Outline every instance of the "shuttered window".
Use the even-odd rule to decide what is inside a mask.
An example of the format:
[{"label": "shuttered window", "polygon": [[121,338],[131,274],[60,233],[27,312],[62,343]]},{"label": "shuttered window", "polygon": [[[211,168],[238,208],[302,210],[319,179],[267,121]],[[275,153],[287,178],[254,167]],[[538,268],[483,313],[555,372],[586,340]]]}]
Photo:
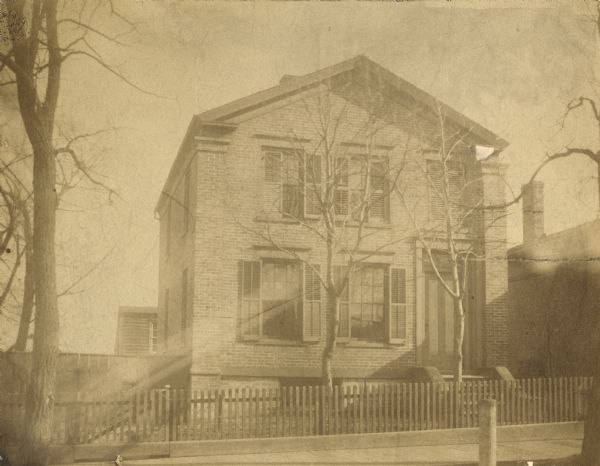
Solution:
[{"label": "shuttered window", "polygon": [[390,343],[402,343],[406,337],[406,270],[398,268],[391,268],[390,275],[390,302],[389,325],[389,339]]},{"label": "shuttered window", "polygon": [[[445,219],[447,216],[447,210],[444,203],[443,184],[443,166],[441,161],[429,160],[427,163],[427,175],[429,180],[428,185],[430,218],[436,220]],[[451,210],[454,219],[459,219],[463,211],[463,192],[465,185],[465,172],[463,163],[454,161],[450,161],[446,163],[448,183],[449,203]]]},{"label": "shuttered window", "polygon": [[306,155],[305,159],[304,182],[304,213],[306,217],[316,217],[320,216],[322,211],[320,199],[321,199],[321,157],[317,155]]},{"label": "shuttered window", "polygon": [[[371,159],[359,156],[353,157],[341,157],[336,160],[336,179],[335,204],[336,214],[342,216],[352,215],[354,220],[359,220],[361,213],[361,203],[365,202],[367,209],[367,220],[372,220],[378,222],[387,221],[389,217],[387,176],[388,168],[387,159],[383,158]],[[369,175],[369,189],[367,193],[367,167]]]},{"label": "shuttered window", "polygon": [[[351,273],[339,298],[340,308],[338,338],[342,340],[350,338],[370,342],[381,342],[386,341],[397,344],[403,343],[406,337],[406,273],[404,269],[393,268],[377,265],[364,265],[357,268]],[[342,286],[347,268],[339,266],[335,268],[335,283]]]},{"label": "shuttered window", "polygon": [[321,332],[321,283],[316,272],[320,272],[320,265],[312,265],[312,267],[304,264],[304,295],[303,318],[303,341],[315,341],[319,340]]},{"label": "shuttered window", "polygon": [[277,184],[280,198],[280,209],[283,214],[287,214],[297,218],[303,217],[304,211],[304,190],[303,155],[297,151],[289,149],[269,149],[264,152],[265,182]]},{"label": "shuttered window", "polygon": [[241,334],[244,339],[270,338],[295,341],[299,340],[310,341],[318,341],[321,333],[321,284],[317,274],[320,269],[318,265],[303,266],[298,262],[278,260],[265,260],[261,261],[242,261],[241,269]]},{"label": "shuttered window", "polygon": [[371,192],[369,202],[369,221],[373,220],[381,222],[388,220],[388,212],[389,210],[388,203],[387,162],[382,160],[382,161],[373,162],[370,169],[370,186]]}]

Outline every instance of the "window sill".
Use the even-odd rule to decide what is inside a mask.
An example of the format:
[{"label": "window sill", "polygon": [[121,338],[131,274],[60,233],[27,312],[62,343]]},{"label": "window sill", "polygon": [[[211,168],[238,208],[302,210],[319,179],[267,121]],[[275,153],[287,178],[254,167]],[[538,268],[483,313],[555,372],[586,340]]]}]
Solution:
[{"label": "window sill", "polygon": [[384,342],[381,343],[377,342],[370,342],[355,340],[338,340],[338,344],[341,346],[351,348],[362,348],[371,349],[375,348],[382,349],[392,349],[396,348],[400,346],[404,346],[407,344],[404,342],[396,344]]},{"label": "window sill", "polygon": [[[318,223],[321,219],[313,217],[305,217],[299,220],[283,217],[255,217],[254,222],[265,223],[286,224],[301,225],[303,222]],[[392,227],[390,222],[374,223],[369,223],[367,222],[363,224],[363,228],[374,229],[390,230]],[[347,222],[345,226],[358,229],[359,225],[357,222]],[[344,223],[338,220],[335,225],[340,226]]]},{"label": "window sill", "polygon": [[278,339],[264,338],[250,339],[252,338],[241,338],[238,342],[242,343],[260,346],[293,346],[297,347],[314,345],[319,341],[303,341],[299,340],[295,341]]}]

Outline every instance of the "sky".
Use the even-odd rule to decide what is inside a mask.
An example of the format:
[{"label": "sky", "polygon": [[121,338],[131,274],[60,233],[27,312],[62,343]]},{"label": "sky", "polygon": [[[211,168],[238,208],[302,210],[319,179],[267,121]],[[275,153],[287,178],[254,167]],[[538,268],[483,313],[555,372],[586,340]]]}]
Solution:
[{"label": "sky", "polygon": [[[598,47],[594,19],[594,1],[501,1],[308,3],[155,1],[115,1],[116,9],[137,24],[137,32],[121,38],[122,46],[94,37],[95,47],[135,88],[86,58],[76,58],[65,63],[58,113],[58,136],[114,128],[81,148],[98,178],[119,193],[110,200],[106,192],[84,181],[64,197],[58,219],[58,256],[59,290],[70,292],[60,298],[62,350],[82,352],[113,352],[118,306],[122,305],[156,305],[158,274],[158,222],[153,215],[156,201],[192,115],[277,84],[283,74],[305,74],[362,54],[455,108],[510,142],[502,157],[508,165],[508,190],[518,191],[544,156],[570,144],[597,148],[599,133],[584,110],[570,116],[563,129],[560,123],[569,100],[582,95],[598,98],[594,87]],[[571,159],[549,166],[541,175],[546,187],[546,233],[551,233],[597,217],[598,206],[594,165],[584,159]],[[519,207],[511,210],[508,233],[511,246],[521,241],[521,217]],[[104,10],[97,15],[97,25],[112,33],[124,27]],[[5,115],[15,108],[8,90],[0,98]],[[14,135],[18,133],[18,119],[14,119]],[[91,269],[85,279],[70,287]]]}]

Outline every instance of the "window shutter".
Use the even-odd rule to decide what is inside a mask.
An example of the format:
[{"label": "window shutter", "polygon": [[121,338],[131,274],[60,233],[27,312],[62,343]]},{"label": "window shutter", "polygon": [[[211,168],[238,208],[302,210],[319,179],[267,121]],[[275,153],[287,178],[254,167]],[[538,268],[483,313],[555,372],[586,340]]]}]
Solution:
[{"label": "window shutter", "polygon": [[389,318],[389,343],[404,343],[406,336],[406,269],[392,268],[390,272],[390,295]]},{"label": "window shutter", "polygon": [[[346,285],[339,298],[339,306],[340,310],[339,315],[338,339],[350,339],[350,308],[349,299],[350,295],[349,291],[350,283],[350,277],[347,277]],[[348,273],[348,267],[342,266],[335,266],[334,271],[336,286],[340,286]]]},{"label": "window shutter", "polygon": [[321,283],[314,269],[320,272],[320,265],[315,265],[309,266],[304,264],[304,292],[303,315],[303,341],[319,341],[321,333]]},{"label": "window shutter", "polygon": [[281,180],[281,153],[272,151],[270,151],[265,153],[264,157],[265,163],[265,181],[270,182],[274,182],[279,183]]},{"label": "window shutter", "polygon": [[260,335],[261,297],[260,293],[261,289],[261,263],[258,261],[241,261],[241,332],[242,338],[251,339],[257,339]]},{"label": "window shutter", "polygon": [[311,156],[307,155],[305,159],[304,188],[304,207],[305,211],[304,213],[306,217],[316,217],[320,216],[321,212],[320,197],[321,199],[321,157],[317,155]]},{"label": "window shutter", "polygon": [[[441,161],[428,161],[427,166],[427,172],[429,179],[429,199],[430,217],[433,219],[444,219],[446,216],[443,197],[443,170]],[[448,189],[453,217],[456,221],[463,215],[463,192],[465,185],[465,172],[463,163],[448,161],[447,166]]]},{"label": "window shutter", "polygon": [[387,167],[387,162],[382,160],[383,161],[377,161],[372,163],[370,174],[371,181],[370,179],[371,190],[369,202],[369,220],[374,219],[380,221],[384,221],[388,220],[388,198],[387,194],[388,190]]},{"label": "window shutter", "polygon": [[348,185],[349,181],[349,176],[348,169],[349,167],[347,158],[340,157],[336,159],[335,176],[336,183],[335,184],[335,194],[334,198],[335,212],[338,215],[348,215],[349,201],[349,189]]}]

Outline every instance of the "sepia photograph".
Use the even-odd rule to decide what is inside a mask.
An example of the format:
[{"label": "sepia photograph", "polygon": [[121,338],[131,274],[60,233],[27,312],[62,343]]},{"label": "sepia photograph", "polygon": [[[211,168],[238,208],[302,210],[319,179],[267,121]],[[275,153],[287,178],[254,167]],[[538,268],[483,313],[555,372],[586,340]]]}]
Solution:
[{"label": "sepia photograph", "polygon": [[371,465],[600,466],[600,2],[596,0],[246,1],[153,0],[0,0],[0,466]]}]

